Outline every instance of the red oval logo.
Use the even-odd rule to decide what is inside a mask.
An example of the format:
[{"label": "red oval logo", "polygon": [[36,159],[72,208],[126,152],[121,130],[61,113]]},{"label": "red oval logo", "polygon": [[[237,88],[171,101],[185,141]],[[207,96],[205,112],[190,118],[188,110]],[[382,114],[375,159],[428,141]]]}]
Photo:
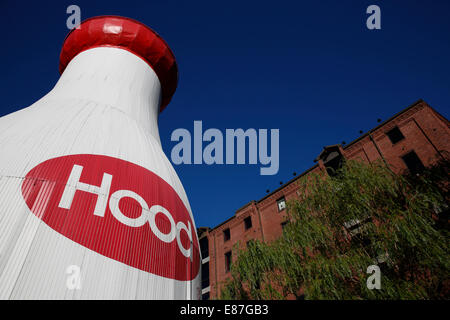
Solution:
[{"label": "red oval logo", "polygon": [[30,210],[50,227],[59,233],[85,247],[102,255],[147,272],[172,279],[181,280],[193,280],[199,272],[200,258],[196,231],[186,208],[174,189],[164,180],[149,170],[127,161],[102,155],[80,154],[50,159],[38,165],[28,172],[22,184],[22,194]]}]

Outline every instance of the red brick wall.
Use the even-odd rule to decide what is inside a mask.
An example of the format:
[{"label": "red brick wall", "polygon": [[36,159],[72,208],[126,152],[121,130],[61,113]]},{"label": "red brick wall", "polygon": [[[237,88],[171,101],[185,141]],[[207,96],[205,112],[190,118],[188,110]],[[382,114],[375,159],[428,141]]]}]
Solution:
[{"label": "red brick wall", "polygon": [[[377,127],[361,137],[343,148],[339,145],[339,149],[346,159],[356,159],[367,162],[382,160],[381,154],[394,172],[403,172],[407,168],[401,157],[413,149],[425,166],[429,166],[450,151],[450,135],[449,122],[435,111],[425,101],[420,101]],[[231,275],[225,271],[225,253],[233,248],[235,244],[239,242],[244,246],[248,240],[257,239],[267,242],[273,241],[282,235],[281,223],[287,219],[286,210],[278,211],[277,200],[284,196],[287,201],[298,196],[296,184],[297,177],[259,201],[252,201],[237,211],[235,216],[210,231],[208,235],[209,241],[210,263],[210,285],[211,289],[210,296],[213,300],[220,292],[221,283]],[[405,138],[394,145],[385,133],[397,125]],[[312,172],[317,172],[324,169],[323,163],[319,161],[318,165],[313,167],[302,175]],[[252,228],[245,230],[244,219],[248,216],[252,216]],[[231,237],[229,241],[224,241],[223,231],[229,227]]]},{"label": "red brick wall", "polygon": [[[240,209],[232,219],[210,231],[209,236],[210,260],[210,277],[211,297],[215,297],[220,290],[220,283],[227,279],[229,276],[229,272],[226,272],[225,265],[225,253],[232,250],[232,258],[234,258],[235,252],[234,247],[239,241],[241,248],[246,246],[246,242],[253,239],[263,240],[259,215],[255,203],[251,202],[246,206]],[[247,230],[245,229],[244,218],[251,217],[252,223],[252,227]],[[224,239],[224,230],[228,228],[230,229],[230,239],[226,241]]]},{"label": "red brick wall", "polygon": [[[450,146],[449,139],[450,133],[448,121],[436,113],[429,105],[424,102],[419,103],[375,130],[371,134],[373,138],[374,142],[367,136],[356,142],[344,149],[344,154],[347,159],[361,159],[372,162],[377,159],[381,160],[381,156],[374,143],[375,142],[379,150],[393,171],[398,172],[402,172],[408,168],[400,157],[412,151],[413,149],[426,167],[437,161],[446,151],[450,152]],[[405,138],[394,145],[385,133],[396,126],[399,128]]]}]

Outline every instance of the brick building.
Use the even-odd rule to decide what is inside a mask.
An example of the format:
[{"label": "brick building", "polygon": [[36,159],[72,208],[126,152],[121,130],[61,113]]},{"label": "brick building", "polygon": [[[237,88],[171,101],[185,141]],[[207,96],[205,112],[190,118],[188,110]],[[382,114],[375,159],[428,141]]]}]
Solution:
[{"label": "brick building", "polygon": [[253,239],[269,242],[281,236],[283,228],[287,221],[287,216],[285,208],[287,201],[297,197],[297,179],[309,173],[323,171],[333,175],[334,169],[338,168],[343,159],[356,159],[370,163],[381,158],[395,172],[399,173],[407,171],[414,173],[446,156],[450,151],[450,132],[449,121],[422,100],[420,100],[365,133],[361,132],[361,136],[347,145],[339,144],[324,147],[315,160],[315,165],[257,201],[251,201],[236,211],[235,215],[213,228],[199,227],[198,231],[202,255],[202,289],[203,299],[216,298],[220,292],[221,283],[229,276],[229,269],[233,256],[232,247],[239,241],[244,244]]}]

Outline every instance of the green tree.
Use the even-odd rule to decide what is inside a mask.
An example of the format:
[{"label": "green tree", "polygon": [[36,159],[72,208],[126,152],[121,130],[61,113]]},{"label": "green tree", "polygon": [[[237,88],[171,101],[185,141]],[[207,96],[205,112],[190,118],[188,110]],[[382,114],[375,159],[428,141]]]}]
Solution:
[{"label": "green tree", "polygon": [[[383,163],[367,164],[349,160],[333,177],[319,174],[310,174],[299,180],[299,199],[288,203],[289,224],[284,228],[283,236],[269,244],[255,241],[245,249],[236,246],[236,256],[231,268],[231,278],[222,286],[221,299],[284,299],[289,294],[298,298],[303,295],[308,299],[448,299],[450,254],[448,228],[437,224],[436,215],[441,211],[448,210],[448,166],[439,165],[439,169],[432,168],[420,176],[407,176],[394,174]],[[381,288],[369,290],[367,286],[367,268],[372,265],[378,265],[381,271]]]}]

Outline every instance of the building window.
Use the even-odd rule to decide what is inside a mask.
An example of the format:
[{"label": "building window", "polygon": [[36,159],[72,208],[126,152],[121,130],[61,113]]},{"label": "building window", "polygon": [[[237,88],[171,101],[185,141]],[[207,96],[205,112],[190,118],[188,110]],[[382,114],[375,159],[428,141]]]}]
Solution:
[{"label": "building window", "polygon": [[360,220],[358,219],[354,219],[344,222],[344,226],[349,234],[351,236],[361,235],[366,227],[366,224],[371,221],[371,217],[367,217]]},{"label": "building window", "polygon": [[369,246],[372,241],[372,239],[368,236],[367,231],[368,227],[368,223],[372,221],[372,219],[370,216],[366,216],[359,219],[352,219],[346,222],[344,222],[344,226],[346,230],[348,235],[352,241],[358,242],[365,247]]},{"label": "building window", "polygon": [[208,257],[209,255],[209,245],[208,238],[206,237],[202,237],[199,242],[201,251],[202,259],[204,259]]},{"label": "building window", "polygon": [[230,233],[230,229],[228,228],[223,231],[224,238],[224,242],[228,241],[228,239],[229,241],[231,237]]},{"label": "building window", "polygon": [[231,270],[231,257],[232,253],[233,252],[229,251],[225,253],[225,271],[228,272]]},{"label": "building window", "polygon": [[202,279],[202,289],[206,288],[210,285],[209,272],[209,262],[202,264],[202,275],[201,273]]},{"label": "building window", "polygon": [[408,169],[411,174],[416,174],[422,172],[425,167],[417,155],[414,151],[412,151],[407,154],[403,156],[402,157],[402,158]]},{"label": "building window", "polygon": [[330,153],[329,153],[325,160],[322,161],[324,161],[324,165],[329,176],[336,176],[338,170],[342,167],[343,163],[343,158],[340,152],[338,151],[334,151]]},{"label": "building window", "polygon": [[249,216],[244,219],[245,230],[247,230],[251,228],[252,228],[252,223],[251,216]]},{"label": "building window", "polygon": [[286,207],[286,205],[285,198],[283,197],[277,200],[278,210],[279,212],[285,209]]},{"label": "building window", "polygon": [[404,139],[405,138],[402,133],[398,127],[394,127],[394,128],[387,132],[386,134],[389,138],[391,140],[392,144],[395,144],[400,141]]}]

